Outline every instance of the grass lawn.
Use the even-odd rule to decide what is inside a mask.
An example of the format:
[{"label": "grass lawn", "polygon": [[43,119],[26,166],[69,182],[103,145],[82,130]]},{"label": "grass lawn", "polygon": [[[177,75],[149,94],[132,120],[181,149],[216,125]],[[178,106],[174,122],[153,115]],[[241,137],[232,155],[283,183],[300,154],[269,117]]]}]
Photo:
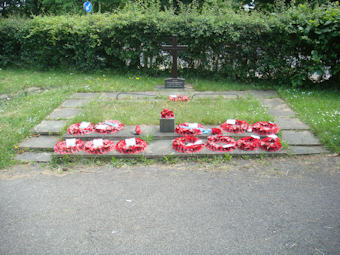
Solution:
[{"label": "grass lawn", "polygon": [[311,126],[313,133],[318,136],[321,142],[325,145],[332,151],[340,153],[340,91],[332,91],[326,90],[322,91],[314,90],[316,91],[311,91],[292,89],[279,89],[278,91],[281,97],[285,99],[288,104],[297,112],[299,118],[306,123]]},{"label": "grass lawn", "polygon": [[176,123],[191,122],[197,122],[203,124],[211,124],[220,125],[229,118],[237,118],[245,120],[249,123],[253,123],[257,121],[272,121],[273,119],[254,97],[250,96],[246,98],[227,100],[223,98],[208,99],[194,99],[189,102],[173,102],[166,99],[157,100],[137,101],[126,100],[116,101],[105,101],[98,99],[86,106],[80,115],[79,115],[67,124],[84,121],[90,121],[94,123],[100,122],[106,119],[116,119],[127,125],[140,124],[159,124],[160,113],[164,108],[168,108],[174,111],[176,118]]},{"label": "grass lawn", "polygon": [[[71,94],[75,92],[116,91],[144,91],[153,90],[157,84],[163,84],[163,78],[154,78],[143,75],[129,74],[125,75],[99,72],[95,73],[75,73],[63,71],[41,71],[17,69],[0,70],[0,94],[8,94],[12,99],[8,101],[0,101],[0,169],[7,167],[14,163],[13,159],[18,143],[30,134],[30,130]],[[315,91],[311,93],[300,90],[279,89],[280,94],[297,112],[301,119],[310,124],[314,132],[328,148],[336,152],[340,153],[340,122],[339,118],[340,106],[340,91]],[[252,123],[258,117],[266,120],[266,114],[256,116],[234,115],[229,111],[220,116],[212,109],[209,116],[203,116],[201,112],[197,111],[194,116],[190,116],[190,107],[196,105],[194,101],[186,106],[183,102],[183,108],[187,113],[185,120],[211,123],[215,121],[219,123],[223,120],[234,117],[243,118]],[[238,83],[226,81],[215,81],[192,79],[187,81],[195,85],[196,90],[241,90],[270,88],[262,86]],[[158,123],[159,114],[164,106],[153,102],[150,106],[151,120],[144,119],[148,123]],[[134,124],[138,122],[136,116],[126,119],[117,115],[117,119],[121,119],[125,124]],[[24,90],[30,87],[39,87],[45,90],[40,93],[25,93]],[[105,119],[105,113],[97,112],[98,116],[92,116],[91,118]],[[185,119],[176,108],[176,117],[178,121]],[[169,108],[181,107],[179,103],[172,106],[168,101]],[[141,108],[134,104],[134,111]],[[118,107],[125,108],[120,102]],[[225,104],[222,109],[229,109]],[[106,107],[103,101],[101,106]],[[201,111],[206,111],[203,106]],[[243,108],[242,112],[247,111]]]}]

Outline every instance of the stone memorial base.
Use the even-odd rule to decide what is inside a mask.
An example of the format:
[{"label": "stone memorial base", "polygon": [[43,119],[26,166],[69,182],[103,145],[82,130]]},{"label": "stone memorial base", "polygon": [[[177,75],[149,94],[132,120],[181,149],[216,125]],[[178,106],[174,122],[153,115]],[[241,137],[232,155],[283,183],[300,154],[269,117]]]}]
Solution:
[{"label": "stone memorial base", "polygon": [[168,78],[166,79],[165,80],[165,88],[173,89],[174,88],[183,88],[184,90],[185,79],[181,78]]},{"label": "stone memorial base", "polygon": [[[247,97],[249,93],[260,100],[263,106],[268,108],[269,113],[272,114],[275,121],[281,128],[282,140],[290,148],[284,148],[277,152],[269,152],[261,150],[253,151],[244,151],[237,149],[229,153],[232,157],[243,156],[261,157],[264,155],[272,156],[293,155],[307,155],[329,153],[322,145],[318,139],[310,132],[310,127],[298,119],[295,115],[294,111],[281,99],[275,91],[237,91],[219,92],[219,95],[223,95],[227,100],[231,96]],[[60,106],[56,109],[44,120],[32,130],[35,135],[20,143],[19,148],[21,153],[16,155],[16,159],[28,162],[47,162],[51,161],[53,157],[64,157],[64,155],[53,153],[54,145],[61,139],[60,137],[68,120],[73,118],[81,111],[81,107],[91,102],[92,99],[98,96],[109,99],[116,98],[121,93],[111,92],[109,93],[77,93],[73,95]],[[102,155],[92,155],[82,152],[70,155],[68,157],[82,158],[87,157],[93,157],[110,158],[115,157],[130,158],[144,156],[147,158],[158,158],[162,159],[165,156],[175,155],[177,157],[211,157],[220,156],[225,157],[225,153],[212,151],[206,148],[197,153],[185,153],[175,152],[172,146],[172,142],[178,135],[174,132],[175,128],[175,118],[171,119],[160,119],[160,126],[156,125],[140,125],[144,136],[152,136],[154,140],[148,146],[144,152],[140,154],[121,154],[115,151]],[[112,134],[101,135],[95,132],[81,137],[83,141],[92,140],[96,138],[108,139],[117,142],[122,139],[130,138],[135,131],[135,125],[130,126],[125,126],[122,131]],[[145,92],[131,93],[130,96],[135,96],[135,100],[150,96],[154,97],[157,93]],[[212,97],[216,96],[216,92],[195,92],[196,97]],[[164,96],[181,93],[184,91],[179,90],[159,92],[159,94]],[[235,134],[225,133],[237,140],[242,137],[249,135],[249,133],[239,134]],[[62,139],[80,138],[77,136],[64,134]],[[198,136],[205,143],[209,134],[203,134]],[[217,126],[211,125],[206,125],[205,128],[212,128]],[[192,85],[186,84],[187,88]],[[165,89],[163,84],[161,89]]]},{"label": "stone memorial base", "polygon": [[165,119],[161,118],[160,121],[160,132],[174,132],[175,128],[175,119],[173,118],[167,118]]}]

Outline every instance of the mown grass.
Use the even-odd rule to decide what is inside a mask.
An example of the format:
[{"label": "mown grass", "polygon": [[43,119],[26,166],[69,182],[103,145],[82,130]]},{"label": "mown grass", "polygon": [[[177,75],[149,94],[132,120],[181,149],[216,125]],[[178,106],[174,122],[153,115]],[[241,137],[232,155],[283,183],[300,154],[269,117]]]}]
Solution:
[{"label": "mown grass", "polygon": [[133,74],[117,74],[106,72],[84,73],[80,73],[61,71],[40,71],[20,69],[10,69],[6,70],[0,70],[0,94],[12,94],[30,87],[39,87],[43,89],[60,88],[70,88],[82,92],[105,91],[144,91],[153,90],[158,85],[165,81],[161,78],[153,78],[145,75]]},{"label": "mown grass", "polygon": [[17,144],[26,137],[30,135],[30,130],[36,125],[50,112],[60,104],[66,97],[70,95],[70,91],[63,89],[54,89],[38,94],[32,94],[24,96],[19,96],[8,102],[0,103],[0,169],[8,166],[14,162],[13,158],[16,152]]},{"label": "mown grass", "polygon": [[273,119],[254,97],[250,96],[245,98],[226,100],[222,97],[213,99],[194,99],[189,102],[173,102],[166,99],[139,101],[124,100],[118,101],[105,101],[98,99],[86,106],[81,113],[68,123],[69,124],[77,122],[86,121],[97,123],[107,119],[117,119],[127,125],[142,124],[159,124],[160,112],[165,108],[173,110],[176,118],[176,123],[191,122],[196,122],[204,124],[214,124],[218,125],[230,118],[237,118],[245,120],[251,123],[263,120],[269,121]]},{"label": "mown grass", "polygon": [[278,91],[280,95],[297,113],[299,118],[306,123],[311,126],[313,133],[317,135],[321,142],[325,145],[332,151],[340,153],[340,91],[332,90],[314,90],[308,91],[300,89],[279,89]]}]

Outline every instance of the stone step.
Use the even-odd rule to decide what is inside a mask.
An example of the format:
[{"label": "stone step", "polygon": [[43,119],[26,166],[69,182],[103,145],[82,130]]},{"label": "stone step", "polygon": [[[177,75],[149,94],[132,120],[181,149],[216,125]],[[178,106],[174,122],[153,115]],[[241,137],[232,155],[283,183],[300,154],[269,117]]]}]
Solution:
[{"label": "stone step", "polygon": [[34,134],[47,135],[59,135],[65,126],[67,122],[66,120],[43,120],[43,121],[32,129],[32,131]]},{"label": "stone step", "polygon": [[321,143],[317,137],[313,135],[310,131],[297,131],[289,130],[285,130],[283,131],[282,132],[282,140],[286,142],[286,143],[290,145],[301,146],[310,146],[321,145]]},{"label": "stone step", "polygon": [[275,117],[275,123],[279,126],[281,130],[307,130],[311,128],[297,118],[283,117]]},{"label": "stone step", "polygon": [[290,154],[295,155],[308,155],[319,154],[330,153],[329,151],[322,146],[290,146],[289,149]]},{"label": "stone step", "polygon": [[[136,126],[125,126],[121,131],[111,134],[101,134],[94,132],[90,134],[78,136],[79,135],[74,135],[64,134],[62,139],[78,138],[82,140],[91,140],[96,138],[111,139],[124,139],[132,137],[142,137],[151,136],[155,140],[170,140],[174,139],[179,136],[176,132],[170,133],[164,133],[160,132],[159,126],[155,125],[140,125],[142,131],[140,136],[134,135]],[[257,134],[251,133],[244,133],[240,134],[228,133],[223,131],[223,135],[238,138]],[[210,134],[203,134],[196,137],[203,138],[207,138]],[[212,128],[217,126],[210,125],[206,125],[205,128]]]},{"label": "stone step", "polygon": [[[205,157],[224,156],[226,153],[218,153],[211,151],[206,148],[200,152],[196,153],[189,154],[185,153],[179,153],[175,151],[171,148],[171,144],[165,144],[164,141],[158,141],[158,143],[154,143],[149,145],[147,149],[143,153],[135,154],[121,154],[116,151],[101,155],[93,155],[82,152],[75,154],[68,155],[68,157],[77,158],[96,158],[109,159],[113,157],[120,158],[138,158],[142,156],[146,158],[161,159],[165,157],[171,157],[175,156],[180,158],[201,157]],[[233,151],[228,153],[234,157],[240,157],[245,156],[249,157],[268,156],[275,156],[298,155],[306,155],[328,153],[327,150],[320,146],[291,146],[288,153],[285,149],[278,152],[266,152],[261,150],[251,151],[243,151],[237,149]],[[63,155],[50,152],[24,152],[15,156],[15,159],[18,160],[28,162],[50,162],[54,156],[55,157],[60,158],[65,156]]]},{"label": "stone step", "polygon": [[[137,158],[143,156],[147,158],[162,158],[165,156],[174,156],[183,158],[194,157],[212,157],[220,155],[225,155],[225,152],[215,152],[210,150],[205,147],[202,151],[195,153],[180,153],[176,151],[172,148],[172,142],[167,140],[158,140],[150,143],[147,147],[142,153],[134,154],[124,154],[120,153],[115,150],[105,154],[99,155],[88,154],[84,151],[73,154],[69,154],[68,157],[83,158],[109,158],[113,157],[122,158]],[[247,156],[245,155],[253,156],[257,156],[264,155],[271,156],[288,155],[287,150],[283,149],[277,152],[269,152],[259,149],[255,151],[245,151],[237,149],[233,151],[228,153],[233,156]],[[63,157],[63,155],[55,153],[53,155],[57,157]]]},{"label": "stone step", "polygon": [[52,159],[53,153],[51,152],[23,152],[25,153],[17,154],[15,157],[16,160],[27,162],[50,162]]},{"label": "stone step", "polygon": [[49,151],[53,151],[54,145],[60,140],[58,136],[47,136],[43,135],[41,136],[35,137],[31,137],[27,139],[20,143],[18,147],[21,149],[26,150],[34,150]]},{"label": "stone step", "polygon": [[65,120],[74,118],[74,117],[80,113],[80,109],[78,108],[57,108],[45,118],[48,120],[58,120],[62,119]]}]

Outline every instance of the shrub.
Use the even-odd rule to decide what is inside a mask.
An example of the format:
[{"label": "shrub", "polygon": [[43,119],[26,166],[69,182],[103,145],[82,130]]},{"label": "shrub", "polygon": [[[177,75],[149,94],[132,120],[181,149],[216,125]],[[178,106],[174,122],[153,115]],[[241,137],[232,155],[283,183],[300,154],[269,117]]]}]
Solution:
[{"label": "shrub", "polygon": [[160,11],[156,8],[127,8],[123,11],[111,14],[99,14],[83,16],[47,16],[24,20],[13,18],[0,20],[0,66],[15,65],[33,65],[45,68],[65,66],[83,70],[106,68],[117,69],[134,68],[147,69],[156,73],[161,67],[170,67],[170,58],[161,51],[161,45],[170,42],[171,34],[179,34],[180,44],[189,44],[189,50],[182,53],[183,67],[190,71],[218,73],[226,77],[248,81],[261,79],[283,82],[290,82],[295,86],[301,86],[307,83],[312,74],[318,74],[316,82],[324,81],[326,72],[331,72],[331,79],[339,79],[339,26],[340,10],[337,5],[319,6],[312,10],[307,6],[301,5],[289,9],[282,13],[264,15],[257,13],[237,13],[226,8],[221,9],[210,7],[201,12],[188,8],[175,15],[172,10]]}]

